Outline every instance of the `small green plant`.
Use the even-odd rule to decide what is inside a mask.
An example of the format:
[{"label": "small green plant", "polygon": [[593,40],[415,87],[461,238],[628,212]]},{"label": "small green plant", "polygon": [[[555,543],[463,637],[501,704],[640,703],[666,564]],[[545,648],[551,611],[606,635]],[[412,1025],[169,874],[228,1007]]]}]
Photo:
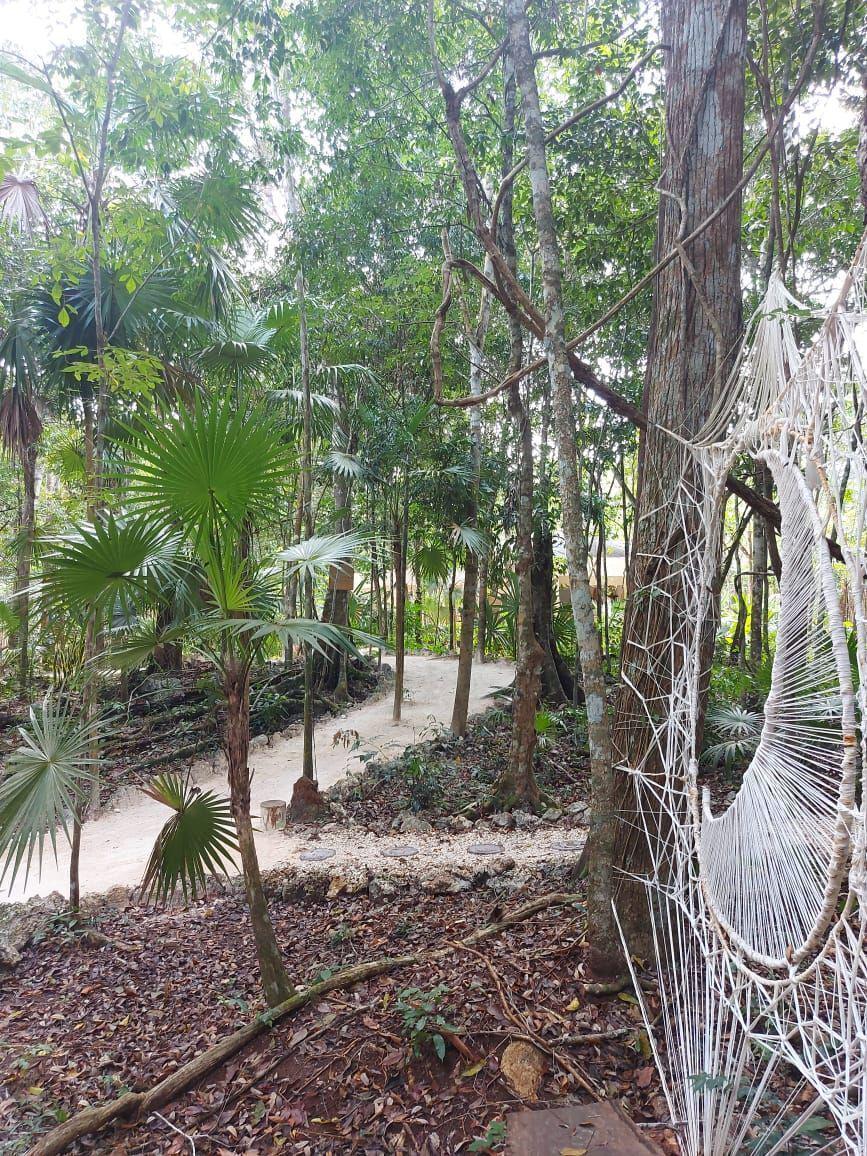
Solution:
[{"label": "small green plant", "polygon": [[419,1056],[424,1046],[430,1045],[441,1062],[445,1057],[446,1043],[443,1033],[455,1033],[458,1029],[447,1021],[443,1013],[446,1009],[442,1005],[444,997],[450,989],[446,985],[440,984],[427,991],[414,987],[402,989],[398,994],[396,1009],[402,1015],[404,1032],[411,1044],[414,1055]]},{"label": "small green plant", "polygon": [[442,798],[442,788],[437,769],[423,760],[419,755],[413,754],[401,765],[401,775],[407,788],[410,810],[417,812],[431,807]]},{"label": "small green plant", "polygon": [[534,726],[536,733],[537,750],[544,751],[548,749],[560,738],[562,731],[562,721],[556,712],[543,708],[536,712],[534,720]]},{"label": "small green plant", "polygon": [[494,1120],[488,1126],[484,1136],[474,1139],[468,1148],[468,1152],[479,1153],[489,1153],[501,1150],[506,1138],[506,1123],[500,1120]]},{"label": "small green plant", "polygon": [[329,941],[332,946],[337,946],[350,940],[355,935],[355,929],[342,922],[329,933]]},{"label": "small green plant", "polygon": [[731,768],[754,756],[760,740],[764,721],[763,714],[735,704],[720,704],[709,706],[706,717],[706,740],[701,760],[710,766]]}]

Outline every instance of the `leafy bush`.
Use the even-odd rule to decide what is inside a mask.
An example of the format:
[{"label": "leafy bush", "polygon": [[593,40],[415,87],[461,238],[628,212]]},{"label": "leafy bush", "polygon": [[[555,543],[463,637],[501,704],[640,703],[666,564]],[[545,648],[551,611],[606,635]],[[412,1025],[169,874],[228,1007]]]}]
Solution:
[{"label": "leafy bush", "polygon": [[428,763],[419,754],[413,754],[401,765],[401,774],[408,791],[410,810],[417,812],[431,807],[441,799],[443,792],[437,767]]},{"label": "leafy bush", "polygon": [[413,987],[402,989],[398,994],[396,1006],[402,1017],[404,1033],[410,1041],[414,1055],[419,1056],[426,1045],[430,1045],[441,1062],[445,1058],[446,1042],[442,1033],[455,1033],[458,1029],[447,1021],[443,1014],[445,1010],[442,1006],[443,998],[450,989],[441,983],[428,991]]}]

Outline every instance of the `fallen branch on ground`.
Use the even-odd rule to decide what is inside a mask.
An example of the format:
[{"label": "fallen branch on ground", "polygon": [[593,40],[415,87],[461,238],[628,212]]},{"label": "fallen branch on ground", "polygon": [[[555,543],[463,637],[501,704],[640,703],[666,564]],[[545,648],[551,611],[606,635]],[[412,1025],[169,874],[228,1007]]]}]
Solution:
[{"label": "fallen branch on ground", "polygon": [[385,958],[351,966],[291,996],[187,1063],[145,1092],[128,1092],[116,1099],[81,1111],[53,1129],[31,1147],[27,1156],[54,1156],[82,1137],[98,1132],[116,1121],[144,1116],[165,1106],[288,1015],[331,991],[342,989],[400,968],[442,958],[458,948],[463,948],[494,936],[550,907],[569,905],[580,901],[580,895],[569,893],[551,893],[517,908],[498,922],[482,928],[456,944],[419,954]]}]

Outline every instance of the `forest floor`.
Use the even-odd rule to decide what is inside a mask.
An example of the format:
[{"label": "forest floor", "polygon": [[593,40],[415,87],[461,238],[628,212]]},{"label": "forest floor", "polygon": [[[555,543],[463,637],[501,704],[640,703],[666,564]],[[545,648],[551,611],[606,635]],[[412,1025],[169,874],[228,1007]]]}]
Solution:
[{"label": "forest floor", "polygon": [[[596,995],[586,960],[582,880],[577,876],[587,806],[587,750],[580,715],[567,710],[555,715],[536,758],[538,779],[550,802],[544,814],[477,814],[508,755],[509,712],[494,705],[459,740],[444,729],[456,664],[414,655],[408,664],[408,702],[401,727],[390,724],[391,697],[383,693],[318,726],[320,783],[332,783],[322,821],[269,834],[259,849],[275,847],[265,879],[274,923],[293,982],[303,988],[361,962],[399,956],[417,957],[373,978],[324,994],[291,1014],[159,1111],[79,1141],[70,1152],[236,1156],[416,1153],[428,1156],[506,1151],[509,1112],[613,1098],[668,1155],[678,1150],[637,998],[630,990]],[[126,884],[87,899],[86,913],[102,939],[74,932],[59,914],[49,920],[0,983],[0,1153],[22,1154],[38,1136],[83,1108],[150,1087],[264,1011],[243,891],[236,878],[197,903],[149,909]],[[297,741],[290,736],[256,745],[257,799],[273,794],[276,774],[286,789],[297,772]],[[557,902],[474,944],[461,942],[549,892],[561,894]],[[476,670],[473,707],[491,707],[487,692],[510,681],[509,666],[488,664]],[[103,863],[102,887],[118,882],[110,855]],[[652,1018],[660,1011],[649,976],[645,1007]],[[85,847],[96,844],[102,820],[85,830]]]},{"label": "forest floor", "polygon": [[[439,731],[450,719],[457,661],[424,655],[408,655],[406,661],[406,695],[399,725],[392,722],[392,697],[383,689],[338,717],[329,714],[319,719],[315,728],[316,770],[320,787],[324,790],[349,774],[364,767],[366,758],[390,758],[410,744]],[[114,886],[133,887],[140,881],[154,839],[169,815],[164,807],[132,785],[116,791],[101,816],[84,827],[81,857],[82,894],[105,892]],[[298,724],[275,735],[255,735],[251,749],[252,809],[256,815],[263,799],[290,799],[294,780],[300,775],[302,738]],[[57,861],[47,854],[40,877],[35,870],[26,881],[19,875],[12,888],[5,884],[0,891],[0,901],[15,901],[68,889],[68,847],[59,841]],[[307,833],[258,832],[256,838],[261,867],[267,869],[294,858],[306,849]],[[490,692],[509,684],[514,670],[509,663],[495,662],[479,665],[474,672],[470,708],[473,713],[491,706]],[[204,789],[226,792],[225,764],[221,753],[215,751],[209,758],[186,762],[195,781]],[[348,857],[364,862],[357,852],[357,830],[342,840]],[[185,760],[180,759],[170,769],[183,770]],[[140,772],[132,774],[133,784],[144,778]],[[374,841],[369,850],[375,860],[378,854]]]}]

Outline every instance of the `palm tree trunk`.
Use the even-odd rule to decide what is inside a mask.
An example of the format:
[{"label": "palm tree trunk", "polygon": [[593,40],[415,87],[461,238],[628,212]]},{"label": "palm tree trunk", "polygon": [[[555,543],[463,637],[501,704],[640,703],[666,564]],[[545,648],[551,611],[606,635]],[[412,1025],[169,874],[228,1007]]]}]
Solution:
[{"label": "palm tree trunk", "polygon": [[224,688],[227,710],[225,740],[231,808],[235,822],[243,870],[244,882],[263,990],[267,1003],[273,1007],[293,994],[293,988],[283,963],[264,893],[256,849],[250,811],[250,777],[248,763],[249,741],[249,674],[244,666],[232,663],[224,674]]}]

